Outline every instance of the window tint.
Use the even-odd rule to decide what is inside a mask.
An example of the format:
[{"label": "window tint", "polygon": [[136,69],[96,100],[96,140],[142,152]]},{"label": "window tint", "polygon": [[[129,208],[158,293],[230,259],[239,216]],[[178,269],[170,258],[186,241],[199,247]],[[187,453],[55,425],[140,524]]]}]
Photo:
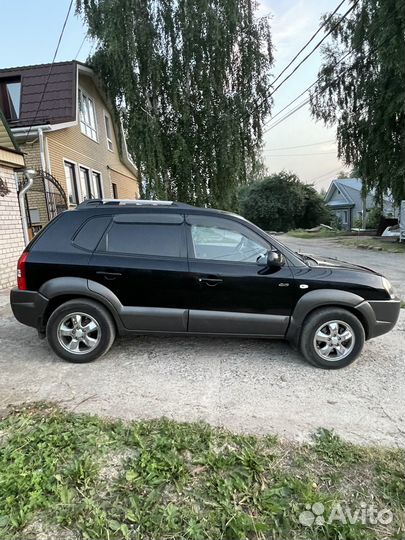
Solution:
[{"label": "window tint", "polygon": [[74,244],[78,246],[87,250],[94,251],[106,228],[110,220],[110,216],[105,216],[103,217],[99,217],[93,218],[86,222],[76,235],[74,238]]},{"label": "window tint", "polygon": [[191,233],[195,256],[198,259],[206,259],[223,261],[246,262],[256,262],[259,257],[263,255],[268,251],[268,247],[265,242],[255,241],[249,238],[240,232],[230,228],[214,226],[192,225],[191,229]]},{"label": "window tint", "polygon": [[145,255],[178,257],[182,256],[183,237],[181,225],[157,224],[123,223],[118,223],[114,222],[107,235],[106,248],[108,252],[112,252],[141,255]]}]

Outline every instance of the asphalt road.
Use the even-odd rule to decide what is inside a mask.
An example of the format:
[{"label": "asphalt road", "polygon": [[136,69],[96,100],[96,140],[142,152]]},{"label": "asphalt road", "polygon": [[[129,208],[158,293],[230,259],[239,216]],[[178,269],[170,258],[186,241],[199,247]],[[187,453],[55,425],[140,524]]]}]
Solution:
[{"label": "asphalt road", "polygon": [[[18,323],[12,316],[7,294],[0,294],[0,409],[26,401],[53,400],[72,410],[130,419],[166,416],[181,421],[203,420],[235,431],[260,434],[273,433],[292,439],[303,440],[319,427],[332,428],[340,435],[355,442],[395,446],[405,444],[405,415],[403,399],[405,392],[404,362],[405,350],[405,310],[401,310],[400,322],[390,334],[368,342],[362,355],[351,367],[336,371],[323,371],[308,364],[284,342],[254,340],[207,338],[168,338],[146,337],[117,339],[111,351],[101,359],[91,364],[77,365],[66,363],[54,355],[45,340],[39,340],[35,331]],[[398,269],[384,254],[387,277],[393,279]],[[350,250],[337,248],[336,254],[348,260],[358,257]],[[375,259],[380,253],[367,254]]]}]

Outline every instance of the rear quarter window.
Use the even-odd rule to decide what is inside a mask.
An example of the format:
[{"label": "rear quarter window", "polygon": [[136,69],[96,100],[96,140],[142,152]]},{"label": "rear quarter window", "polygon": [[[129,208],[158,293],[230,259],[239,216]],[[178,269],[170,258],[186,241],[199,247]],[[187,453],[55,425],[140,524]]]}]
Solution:
[{"label": "rear quarter window", "polygon": [[185,241],[184,237],[183,226],[179,224],[129,223],[118,223],[114,221],[106,236],[106,251],[112,253],[119,253],[131,255],[165,257],[185,257]]},{"label": "rear quarter window", "polygon": [[100,216],[91,218],[84,223],[75,235],[73,239],[73,244],[78,247],[88,251],[94,251],[111,220],[110,216]]}]

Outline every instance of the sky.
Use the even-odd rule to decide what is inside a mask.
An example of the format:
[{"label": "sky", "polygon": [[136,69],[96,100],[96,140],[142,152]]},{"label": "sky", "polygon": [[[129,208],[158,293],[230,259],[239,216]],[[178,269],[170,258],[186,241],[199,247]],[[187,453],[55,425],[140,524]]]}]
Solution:
[{"label": "sky", "polygon": [[[312,118],[307,105],[264,136],[264,162],[270,174],[284,169],[296,173],[303,181],[314,184],[317,189],[327,188],[331,180],[345,166],[336,158],[335,129],[326,127]],[[51,62],[68,8],[70,0],[0,0],[3,21],[18,21],[18,25],[3,25],[0,34],[0,68]],[[333,11],[337,4],[337,0],[260,0],[257,16],[270,16],[275,60],[273,75],[277,76],[320,25],[320,18],[323,13]],[[95,45],[86,37],[86,28],[72,8],[61,43],[56,61],[77,59],[84,62]],[[319,49],[274,95],[273,116],[316,79],[321,60]],[[312,44],[316,44],[321,37],[321,33]],[[295,103],[301,103],[304,97]]]}]

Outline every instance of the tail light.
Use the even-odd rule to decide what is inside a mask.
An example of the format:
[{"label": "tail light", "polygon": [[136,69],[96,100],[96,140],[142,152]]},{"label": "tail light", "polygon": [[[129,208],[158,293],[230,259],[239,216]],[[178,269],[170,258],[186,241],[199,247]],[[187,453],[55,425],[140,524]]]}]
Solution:
[{"label": "tail light", "polygon": [[26,260],[28,256],[28,252],[24,251],[20,257],[17,264],[17,285],[19,290],[27,290],[26,277]]}]

